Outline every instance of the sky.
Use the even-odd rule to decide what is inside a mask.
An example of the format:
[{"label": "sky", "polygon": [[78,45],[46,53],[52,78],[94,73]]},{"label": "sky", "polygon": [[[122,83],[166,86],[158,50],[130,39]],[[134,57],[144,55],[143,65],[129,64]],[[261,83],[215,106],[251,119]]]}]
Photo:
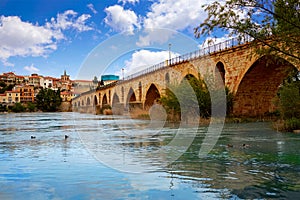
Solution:
[{"label": "sky", "polygon": [[45,76],[60,77],[65,69],[72,79],[88,79],[92,80],[94,76],[99,76],[105,74],[115,74],[121,76],[126,76],[173,57],[196,50],[203,41],[194,37],[193,29],[205,19],[206,15],[202,6],[212,0],[86,0],[0,0],[0,73],[12,71],[20,75],[28,75],[35,73]]}]

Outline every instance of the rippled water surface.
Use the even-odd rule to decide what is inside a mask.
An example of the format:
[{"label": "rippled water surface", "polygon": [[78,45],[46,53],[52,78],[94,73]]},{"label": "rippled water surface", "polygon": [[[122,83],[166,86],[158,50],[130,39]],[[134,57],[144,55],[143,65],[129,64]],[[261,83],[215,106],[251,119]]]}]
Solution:
[{"label": "rippled water surface", "polygon": [[[212,151],[201,160],[198,156],[207,128],[203,127],[198,128],[192,127],[179,128],[175,125],[166,125],[162,128],[155,128],[147,121],[127,119],[123,117],[100,116],[75,113],[27,113],[23,114],[0,114],[0,199],[300,199],[300,135],[276,132],[270,128],[271,124],[265,123],[227,124]],[[184,135],[183,139],[192,139],[192,144],[188,145],[183,142],[176,143],[176,150],[169,154],[163,154],[170,149],[175,148],[171,144],[179,133]],[[169,157],[181,156],[173,162],[169,162]],[[65,135],[69,136],[66,140]]]}]

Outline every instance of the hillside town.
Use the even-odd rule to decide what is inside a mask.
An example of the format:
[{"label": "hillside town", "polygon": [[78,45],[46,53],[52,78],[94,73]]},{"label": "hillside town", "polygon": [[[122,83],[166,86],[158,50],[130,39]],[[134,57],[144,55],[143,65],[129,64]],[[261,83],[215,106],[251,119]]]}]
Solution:
[{"label": "hillside town", "polygon": [[80,93],[97,87],[99,81],[91,80],[71,80],[69,76],[65,70],[62,76],[58,78],[47,76],[43,76],[35,73],[30,75],[18,75],[13,72],[2,73],[0,76],[0,104],[3,106],[10,106],[19,103],[25,104],[29,102],[34,103],[37,95],[41,89],[50,89],[56,91],[60,90],[60,96],[63,102],[69,102]]}]

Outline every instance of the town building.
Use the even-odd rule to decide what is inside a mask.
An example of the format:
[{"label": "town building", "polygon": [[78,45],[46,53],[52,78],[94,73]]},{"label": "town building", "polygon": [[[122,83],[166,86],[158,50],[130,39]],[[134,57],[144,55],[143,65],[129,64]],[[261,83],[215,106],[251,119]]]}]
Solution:
[{"label": "town building", "polygon": [[13,104],[21,102],[20,101],[20,92],[16,91],[7,91],[3,94],[0,94],[0,104],[9,105]]},{"label": "town building", "polygon": [[74,97],[83,92],[88,91],[97,87],[97,82],[86,80],[82,80],[72,81],[66,71],[65,69],[63,74],[60,78],[56,78],[48,76],[44,76],[34,73],[28,76],[23,76],[17,75],[13,72],[4,73],[0,75],[0,81],[6,85],[14,85],[13,91],[7,91],[0,95],[0,104],[4,104],[7,105],[12,103],[21,102],[21,103],[34,102],[36,96],[41,89],[51,89],[56,91],[61,89],[61,98],[65,101],[71,101]]}]

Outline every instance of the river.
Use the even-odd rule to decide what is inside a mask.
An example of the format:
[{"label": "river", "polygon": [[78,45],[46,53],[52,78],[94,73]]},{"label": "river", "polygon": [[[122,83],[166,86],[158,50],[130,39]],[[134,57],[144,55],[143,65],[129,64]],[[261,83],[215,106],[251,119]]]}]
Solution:
[{"label": "river", "polygon": [[[237,124],[226,124],[214,147],[206,156],[199,158],[199,150],[204,140],[207,127],[179,127],[173,124],[164,125],[160,128],[149,126],[149,121],[129,119],[121,116],[107,116],[73,113],[22,113],[20,114],[0,114],[0,199],[112,199],[116,200],[125,199],[293,199],[300,199],[300,135],[277,132],[271,129],[271,124],[261,122]],[[181,143],[177,146],[172,141],[176,140],[179,131],[190,138],[191,143]],[[168,149],[175,148],[178,155],[165,153]]]}]

